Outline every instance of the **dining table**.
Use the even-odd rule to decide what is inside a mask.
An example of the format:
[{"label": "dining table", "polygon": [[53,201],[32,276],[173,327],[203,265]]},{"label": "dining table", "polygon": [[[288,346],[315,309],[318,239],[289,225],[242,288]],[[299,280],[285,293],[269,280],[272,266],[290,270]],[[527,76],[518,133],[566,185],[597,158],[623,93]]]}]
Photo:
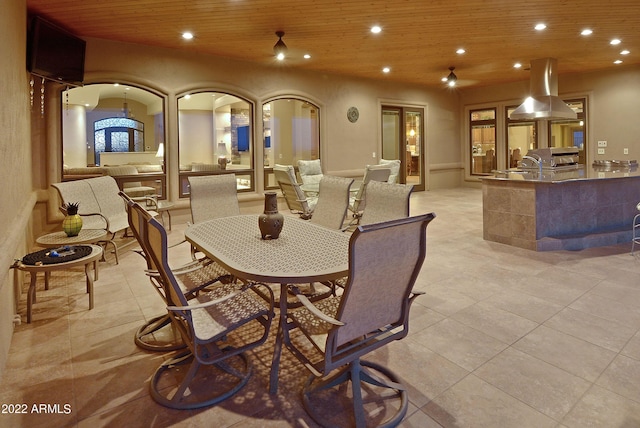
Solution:
[{"label": "dining table", "polygon": [[239,279],[270,284],[280,284],[278,328],[270,372],[269,387],[271,393],[277,392],[279,367],[283,343],[289,340],[286,326],[288,305],[287,298],[289,287],[301,284],[331,281],[346,277],[348,273],[348,261],[350,235],[341,231],[326,228],[292,216],[285,216],[282,231],[277,239],[262,239],[258,223],[259,215],[239,215],[214,219],[191,225],[185,230],[185,238],[197,249],[222,266]]}]

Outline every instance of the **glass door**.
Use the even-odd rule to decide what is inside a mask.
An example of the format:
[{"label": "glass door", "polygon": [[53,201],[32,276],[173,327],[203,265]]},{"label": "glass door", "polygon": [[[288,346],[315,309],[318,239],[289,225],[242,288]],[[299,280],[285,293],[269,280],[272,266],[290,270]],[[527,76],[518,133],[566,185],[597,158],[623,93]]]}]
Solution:
[{"label": "glass door", "polygon": [[424,171],[424,126],[424,109],[420,108],[393,106],[382,106],[382,159],[398,159],[402,162],[398,181],[401,183],[414,184],[414,190],[425,190]]},{"label": "glass door", "polygon": [[507,137],[507,168],[514,168],[518,167],[522,157],[526,155],[528,151],[538,148],[537,137],[538,130],[536,120],[513,120],[509,119],[510,115],[518,106],[511,106],[506,108],[507,128],[506,139]]}]

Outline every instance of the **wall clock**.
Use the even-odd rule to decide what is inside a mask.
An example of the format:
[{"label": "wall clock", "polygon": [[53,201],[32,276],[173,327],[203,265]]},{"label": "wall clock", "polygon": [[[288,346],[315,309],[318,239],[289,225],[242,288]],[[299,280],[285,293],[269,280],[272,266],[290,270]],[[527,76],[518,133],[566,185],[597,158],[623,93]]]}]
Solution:
[{"label": "wall clock", "polygon": [[359,116],[359,112],[357,108],[355,107],[350,107],[347,112],[347,117],[350,122],[354,123],[358,120]]}]

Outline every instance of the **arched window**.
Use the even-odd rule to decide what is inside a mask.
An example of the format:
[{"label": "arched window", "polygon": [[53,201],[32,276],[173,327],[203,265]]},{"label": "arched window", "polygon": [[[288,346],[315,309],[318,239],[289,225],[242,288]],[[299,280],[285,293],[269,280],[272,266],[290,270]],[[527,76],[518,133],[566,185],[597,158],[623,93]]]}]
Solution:
[{"label": "arched window", "polygon": [[146,187],[155,187],[160,198],[166,198],[166,179],[164,167],[164,152],[165,132],[164,97],[147,89],[119,83],[97,83],[69,89],[62,92],[61,103],[63,139],[63,180],[70,180],[108,174],[117,174],[118,169],[109,167],[126,165],[130,172],[134,166],[136,171],[142,175],[134,180],[130,174],[113,176],[122,189],[127,181],[141,182]]},{"label": "arched window", "polygon": [[292,165],[297,169],[297,160],[307,160],[320,159],[320,110],[318,106],[306,100],[295,98],[278,98],[263,104],[264,159],[265,183],[265,188],[274,188],[278,187],[273,176],[273,164]]},{"label": "arched window", "polygon": [[253,158],[253,106],[249,101],[228,93],[204,91],[186,94],[178,98],[179,163],[180,197],[188,197],[189,193],[188,176],[235,173],[239,192],[246,192],[255,190]]}]

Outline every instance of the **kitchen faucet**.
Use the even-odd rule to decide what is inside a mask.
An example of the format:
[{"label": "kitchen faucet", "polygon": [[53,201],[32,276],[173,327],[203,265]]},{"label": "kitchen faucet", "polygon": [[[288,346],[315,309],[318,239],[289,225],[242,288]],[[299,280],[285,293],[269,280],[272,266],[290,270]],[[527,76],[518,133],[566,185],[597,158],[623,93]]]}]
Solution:
[{"label": "kitchen faucet", "polygon": [[[538,168],[539,169],[540,179],[542,176],[542,166],[543,168],[542,160],[541,156],[537,154],[532,154],[534,155],[532,156],[527,155],[523,156],[522,160],[528,159],[532,161]],[[539,159],[534,158],[533,156],[537,156],[538,158]]]}]

